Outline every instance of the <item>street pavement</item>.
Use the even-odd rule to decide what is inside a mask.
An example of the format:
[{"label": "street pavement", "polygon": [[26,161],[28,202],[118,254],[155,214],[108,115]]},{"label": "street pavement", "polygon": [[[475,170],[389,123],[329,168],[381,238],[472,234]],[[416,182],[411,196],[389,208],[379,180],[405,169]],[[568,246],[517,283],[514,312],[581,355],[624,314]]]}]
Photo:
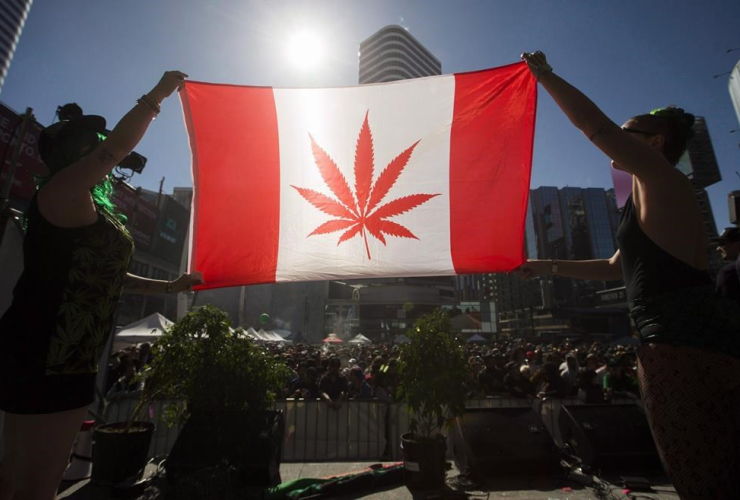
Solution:
[{"label": "street pavement", "polygon": [[[534,500],[598,500],[597,496],[593,489],[583,487],[564,478],[557,479],[518,478],[505,481],[499,479],[489,481],[485,491],[454,491],[424,496],[417,496],[415,500],[476,500],[499,499]],[[190,494],[180,495],[168,495],[166,479],[162,477],[152,480],[144,490],[136,492],[132,491],[127,494],[107,488],[101,488],[90,485],[88,480],[63,485],[64,490],[59,494],[58,499],[77,500],[104,500],[116,498],[128,498],[132,500],[155,500],[192,498]],[[281,465],[281,475],[283,482],[301,478],[318,478],[348,473],[364,469],[374,463],[289,463]],[[365,498],[371,500],[410,500],[414,498],[404,485],[381,491],[369,491],[360,495],[333,497],[339,500]],[[677,496],[674,489],[665,478],[659,479],[652,478],[653,492],[632,492],[656,500],[676,500]],[[225,489],[220,492],[213,490],[213,500],[220,500],[260,498],[259,492],[241,492],[237,494],[226,493]],[[618,478],[613,478],[613,484],[609,483],[614,499],[629,499],[619,485]],[[156,473],[156,467],[150,465],[146,472],[146,477]],[[457,473],[453,470],[448,474],[448,478],[453,478]],[[211,500],[211,498],[202,498],[198,500]]]}]

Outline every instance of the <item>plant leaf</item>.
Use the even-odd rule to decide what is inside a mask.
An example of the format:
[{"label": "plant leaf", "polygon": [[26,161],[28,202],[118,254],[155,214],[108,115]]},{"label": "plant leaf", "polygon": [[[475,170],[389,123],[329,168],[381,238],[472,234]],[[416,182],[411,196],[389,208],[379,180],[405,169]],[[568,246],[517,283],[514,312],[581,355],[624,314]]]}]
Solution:
[{"label": "plant leaf", "polygon": [[315,141],[313,137],[309,134],[311,141],[313,155],[318,168],[325,183],[339,200],[354,214],[358,213],[354,198],[345,178],[335,163],[329,156]]},{"label": "plant leaf", "polygon": [[371,258],[367,241],[367,232],[386,245],[386,235],[418,239],[409,229],[399,224],[384,219],[409,211],[440,194],[416,194],[396,199],[376,209],[402,173],[419,141],[417,141],[391,161],[373,184],[374,158],[374,149],[372,131],[369,125],[369,110],[365,116],[355,147],[354,183],[355,193],[351,191],[344,176],[326,151],[321,148],[310,134],[312,153],[323,180],[339,201],[316,191],[293,186],[304,199],[323,212],[338,218],[323,223],[307,236],[326,234],[347,229],[339,238],[337,245],[360,234],[364,240],[368,259]]},{"label": "plant leaf", "polygon": [[424,203],[430,199],[440,195],[438,194],[417,194],[403,197],[396,199],[378,208],[370,217],[386,218],[398,215],[408,211]]},{"label": "plant leaf", "polygon": [[356,144],[354,174],[355,176],[355,193],[357,197],[357,203],[359,214],[364,215],[366,209],[368,198],[372,185],[374,159],[372,134],[369,127],[368,120],[368,116],[369,112],[366,112],[365,118]]},{"label": "plant leaf", "polygon": [[359,223],[355,220],[336,219],[324,223],[319,226],[311,233],[307,236],[311,236],[317,234],[326,234],[338,231]]},{"label": "plant leaf", "polygon": [[380,222],[382,222],[381,218],[372,217],[365,220],[365,226],[368,231],[377,239],[386,245],[386,240],[382,233]]},{"label": "plant leaf", "polygon": [[410,147],[404,151],[391,161],[381,173],[374,185],[370,198],[366,213],[370,213],[387,194],[398,178],[405,167],[413,151],[420,141],[417,141]]},{"label": "plant leaf", "polygon": [[310,203],[321,211],[333,216],[350,219],[356,219],[356,215],[348,210],[344,205],[323,194],[316,191],[290,185],[295,189]]},{"label": "plant leaf", "polygon": [[391,221],[383,220],[379,220],[379,227],[381,231],[389,235],[400,237],[418,239],[416,240],[420,239],[404,226],[400,224]]},{"label": "plant leaf", "polygon": [[342,235],[339,240],[337,244],[338,245],[345,241],[349,240],[360,232],[363,226],[362,224],[358,223],[357,225],[351,228]]}]

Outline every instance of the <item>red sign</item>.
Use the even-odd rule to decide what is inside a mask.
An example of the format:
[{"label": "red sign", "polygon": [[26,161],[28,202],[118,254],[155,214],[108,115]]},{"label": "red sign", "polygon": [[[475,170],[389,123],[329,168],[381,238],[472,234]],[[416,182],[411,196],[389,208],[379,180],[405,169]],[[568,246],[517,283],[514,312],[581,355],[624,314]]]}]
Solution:
[{"label": "red sign", "polygon": [[121,212],[129,218],[126,227],[134,239],[137,249],[146,250],[150,248],[153,236],[157,227],[158,210],[155,204],[140,196],[135,189],[126,183],[121,182],[116,184],[112,200]]},{"label": "red sign", "polygon": [[[10,193],[11,199],[24,205],[30,201],[35,191],[35,177],[46,175],[48,170],[38,154],[37,145],[39,136],[44,127],[35,121],[27,125],[21,144],[21,153],[13,177],[13,182]],[[0,157],[3,162],[0,168],[0,186],[5,186],[7,175],[12,158],[19,140],[18,136],[22,119],[20,115],[2,103],[0,103]]]}]

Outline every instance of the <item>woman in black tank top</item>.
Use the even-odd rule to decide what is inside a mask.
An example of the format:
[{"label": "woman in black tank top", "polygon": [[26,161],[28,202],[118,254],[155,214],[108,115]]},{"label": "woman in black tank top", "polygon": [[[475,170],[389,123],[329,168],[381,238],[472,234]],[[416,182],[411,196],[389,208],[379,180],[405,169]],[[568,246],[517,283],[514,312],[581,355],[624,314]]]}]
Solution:
[{"label": "woman in black tank top", "polygon": [[617,234],[618,250],[611,259],[583,261],[555,261],[531,260],[520,267],[520,272],[524,277],[555,275],[578,279],[606,281],[625,279],[630,315],[638,331],[642,345],[638,352],[638,373],[645,410],[665,469],[671,476],[681,499],[740,499],[740,307],[736,302],[715,295],[707,270],[708,241],[701,223],[701,216],[691,183],[675,166],[684,151],[692,132],[693,116],[674,106],[634,117],[619,128],[587,97],[555,74],[541,52],[521,55],[534,75],[576,127],[612,160],[612,167],[631,173],[633,180],[633,191],[624,208]]},{"label": "woman in black tank top", "polygon": [[133,250],[133,241],[108,196],[112,188],[107,175],[136,145],[159,110],[159,103],[183,84],[186,75],[174,70],[166,73],[150,93],[144,96],[105,139],[105,119],[97,116],[84,116],[79,106],[72,106],[74,113],[42,131],[39,142],[39,153],[49,169],[49,176],[34,196],[26,215],[27,229],[24,241],[24,270],[14,290],[13,303],[0,320],[0,409],[5,412],[3,433],[4,457],[0,470],[0,498],[53,498],[63,475],[74,439],[93,400],[98,360],[113,326],[116,311],[123,288],[136,293],[180,292],[202,281],[199,273],[184,275],[172,282],[145,279],[126,272]]}]

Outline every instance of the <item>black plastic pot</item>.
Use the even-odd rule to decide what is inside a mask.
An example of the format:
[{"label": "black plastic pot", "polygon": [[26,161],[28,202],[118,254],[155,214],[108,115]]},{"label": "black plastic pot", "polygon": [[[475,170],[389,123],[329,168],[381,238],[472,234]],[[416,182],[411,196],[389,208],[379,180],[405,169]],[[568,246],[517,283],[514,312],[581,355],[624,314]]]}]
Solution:
[{"label": "black plastic pot", "polygon": [[133,477],[137,479],[142,477],[148,458],[148,453],[154,429],[154,424],[150,422],[137,422],[132,423],[128,431],[124,430],[128,424],[124,422],[102,425],[95,428],[93,432],[92,465],[91,484],[98,486],[112,486]]},{"label": "black plastic pot", "polygon": [[180,433],[165,464],[168,480],[175,483],[205,469],[228,465],[230,479],[236,486],[274,486],[281,483],[279,468],[281,461],[282,447],[285,431],[284,417],[282,411],[249,412],[245,411],[198,411],[191,414]]},{"label": "black plastic pot", "polygon": [[411,432],[401,435],[401,447],[403,452],[406,487],[412,491],[427,491],[444,489],[446,473],[446,442],[444,436],[438,435],[432,439],[417,439]]}]

